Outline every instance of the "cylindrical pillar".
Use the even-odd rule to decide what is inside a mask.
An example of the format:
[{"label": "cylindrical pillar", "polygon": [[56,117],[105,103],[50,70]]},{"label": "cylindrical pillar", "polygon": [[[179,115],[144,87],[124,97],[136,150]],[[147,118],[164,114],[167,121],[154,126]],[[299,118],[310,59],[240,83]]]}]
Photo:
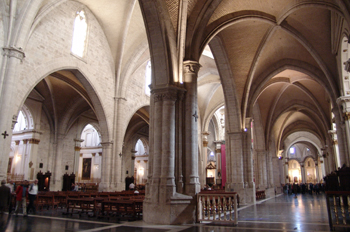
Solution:
[{"label": "cylindrical pillar", "polygon": [[185,139],[185,171],[185,193],[193,196],[200,191],[200,188],[198,172],[198,128],[197,95],[197,81],[198,73],[200,66],[198,62],[194,61],[184,61],[184,85],[186,90],[187,90],[184,102],[185,106],[184,119],[185,117],[185,135],[184,133]]}]

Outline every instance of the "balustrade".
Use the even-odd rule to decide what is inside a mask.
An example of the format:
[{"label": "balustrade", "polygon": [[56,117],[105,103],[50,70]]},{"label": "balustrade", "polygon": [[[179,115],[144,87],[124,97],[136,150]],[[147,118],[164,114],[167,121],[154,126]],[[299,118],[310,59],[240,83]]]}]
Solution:
[{"label": "balustrade", "polygon": [[350,191],[326,191],[327,205],[327,207],[329,222],[330,229],[333,230],[336,228],[350,228],[350,214],[349,210],[350,196]]},{"label": "balustrade", "polygon": [[227,192],[223,193],[197,193],[197,222],[205,221],[226,222],[232,222],[233,224],[237,224],[237,193],[230,193]]}]

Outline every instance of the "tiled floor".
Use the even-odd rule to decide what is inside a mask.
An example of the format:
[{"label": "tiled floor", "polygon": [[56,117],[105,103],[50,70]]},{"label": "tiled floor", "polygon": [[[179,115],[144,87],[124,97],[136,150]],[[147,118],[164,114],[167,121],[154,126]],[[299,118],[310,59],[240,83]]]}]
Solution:
[{"label": "tiled floor", "polygon": [[238,212],[238,225],[217,224],[207,223],[173,226],[150,225],[140,221],[135,221],[131,222],[125,221],[118,222],[106,219],[99,220],[85,216],[79,218],[78,215],[68,216],[62,215],[62,210],[46,211],[39,212],[35,215],[30,215],[27,217],[4,214],[0,216],[0,231],[12,232],[23,231],[43,232],[50,231],[56,232],[73,231],[86,231],[121,232],[127,231],[134,232],[155,232],[170,231],[193,232],[212,232],[217,231],[221,232],[236,231],[302,231],[330,231],[328,221],[326,202],[324,195],[299,195],[296,199],[289,195],[282,194],[275,198],[264,200],[255,205],[247,206],[241,206]]}]

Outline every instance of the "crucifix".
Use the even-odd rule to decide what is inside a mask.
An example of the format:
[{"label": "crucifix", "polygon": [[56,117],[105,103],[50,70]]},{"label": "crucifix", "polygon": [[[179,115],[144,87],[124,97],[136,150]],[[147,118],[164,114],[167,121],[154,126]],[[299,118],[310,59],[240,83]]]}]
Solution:
[{"label": "crucifix", "polygon": [[197,122],[198,116],[196,110],[195,112],[192,116],[194,117],[196,122]]},{"label": "crucifix", "polygon": [[3,131],[5,132],[1,134],[4,138],[5,140],[8,135],[9,137],[9,134],[7,134],[7,131]]}]

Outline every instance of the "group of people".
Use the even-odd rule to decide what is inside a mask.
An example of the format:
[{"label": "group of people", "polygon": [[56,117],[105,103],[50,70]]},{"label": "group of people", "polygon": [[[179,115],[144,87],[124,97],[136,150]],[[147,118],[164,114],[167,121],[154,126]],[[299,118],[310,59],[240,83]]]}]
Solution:
[{"label": "group of people", "polygon": [[306,193],[313,194],[314,191],[316,195],[317,195],[324,191],[324,184],[320,183],[312,184],[314,183],[303,183],[299,184],[296,183],[292,184],[285,184],[283,187],[284,193],[289,194],[295,194],[295,195],[299,193],[305,194]]},{"label": "group of people", "polygon": [[[6,183],[5,179],[1,181],[0,194],[0,212],[1,214],[7,211],[11,214],[12,210],[12,202],[11,198],[13,194],[16,199],[15,213],[17,217],[21,206],[23,210],[23,216],[27,216],[31,209],[34,215],[36,210],[34,203],[39,189],[38,186],[38,181],[37,179],[31,184],[26,180],[22,181],[18,186],[12,186]],[[30,201],[27,208],[27,198]]]},{"label": "group of people", "polygon": [[86,186],[85,182],[84,184],[75,183],[77,184],[73,183],[71,185],[71,191],[80,191],[85,192],[86,190]]}]

